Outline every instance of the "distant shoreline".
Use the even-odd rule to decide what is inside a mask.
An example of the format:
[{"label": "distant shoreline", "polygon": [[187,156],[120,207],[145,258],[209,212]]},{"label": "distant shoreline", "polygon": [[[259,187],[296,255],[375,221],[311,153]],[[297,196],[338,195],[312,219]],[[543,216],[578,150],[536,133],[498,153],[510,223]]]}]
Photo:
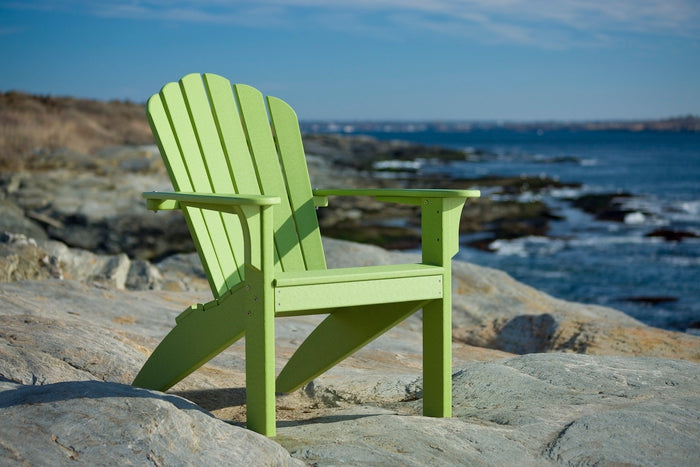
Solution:
[{"label": "distant shoreline", "polygon": [[336,120],[300,121],[302,131],[309,133],[341,133],[352,134],[366,132],[406,133],[427,132],[439,132],[452,133],[501,130],[523,132],[566,131],[616,131],[639,132],[649,131],[662,132],[700,132],[700,117],[689,115],[664,119],[650,120],[621,120],[577,121],[573,122],[563,121],[537,121],[529,122],[507,121],[399,121],[389,120],[383,121],[361,120]]},{"label": "distant shoreline", "polygon": [[[409,132],[426,131],[453,132],[486,131],[500,129],[518,131],[558,131],[562,130],[577,131],[625,131],[636,132],[645,131],[700,132],[700,115],[689,114],[656,119],[643,119],[551,120],[523,121],[513,120],[459,120],[449,119],[403,120],[377,120],[370,117],[362,119],[306,119],[300,114],[302,131],[309,132],[355,133],[365,131]],[[139,103],[126,100],[106,100],[79,98],[66,96],[38,95],[20,91],[0,91],[0,115],[12,110],[28,111],[30,106],[34,111],[42,109],[52,112],[70,109],[99,113],[111,107],[122,113],[129,112],[139,116],[142,108],[143,121],[145,122],[145,103]],[[34,101],[36,105],[28,105],[29,101]],[[344,131],[351,126],[352,131]]]}]

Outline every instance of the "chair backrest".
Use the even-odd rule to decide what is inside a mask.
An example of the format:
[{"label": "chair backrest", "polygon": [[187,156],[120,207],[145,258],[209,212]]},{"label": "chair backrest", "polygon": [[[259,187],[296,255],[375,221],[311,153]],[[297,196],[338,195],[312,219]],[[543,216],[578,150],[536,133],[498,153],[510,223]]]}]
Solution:
[{"label": "chair backrest", "polygon": [[[238,84],[233,86],[223,77],[212,74],[190,74],[176,82],[169,83],[149,99],[147,106],[148,119],[175,190],[183,192],[259,194],[281,197],[282,203],[274,208],[275,263],[278,271],[326,269],[325,262],[307,167],[297,117],[289,105],[271,96],[264,100],[261,93],[252,87]],[[238,216],[185,207],[184,214],[201,260],[206,270],[213,293],[217,298],[242,280],[244,251],[242,230]]]}]

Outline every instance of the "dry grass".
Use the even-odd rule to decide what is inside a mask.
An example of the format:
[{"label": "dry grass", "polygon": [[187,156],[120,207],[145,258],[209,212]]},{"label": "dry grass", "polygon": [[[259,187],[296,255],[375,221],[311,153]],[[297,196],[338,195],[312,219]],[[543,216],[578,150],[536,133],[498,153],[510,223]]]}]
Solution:
[{"label": "dry grass", "polygon": [[60,148],[66,148],[89,155],[100,148],[115,145],[138,144],[151,144],[153,140],[145,115],[144,105],[118,101],[106,102],[66,97],[35,96],[18,92],[0,93],[0,170],[30,169],[43,151],[50,151]]}]

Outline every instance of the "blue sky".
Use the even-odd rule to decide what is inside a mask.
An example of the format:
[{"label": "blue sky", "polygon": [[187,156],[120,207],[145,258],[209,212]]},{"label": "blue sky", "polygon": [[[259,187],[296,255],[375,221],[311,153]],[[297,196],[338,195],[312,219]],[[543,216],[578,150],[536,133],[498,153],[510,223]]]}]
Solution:
[{"label": "blue sky", "polygon": [[140,103],[166,83],[190,72],[216,72],[287,100],[303,119],[589,120],[662,118],[700,112],[700,1],[694,0],[257,0],[228,1],[220,0],[50,0],[0,1],[0,89],[104,99],[129,99]]}]

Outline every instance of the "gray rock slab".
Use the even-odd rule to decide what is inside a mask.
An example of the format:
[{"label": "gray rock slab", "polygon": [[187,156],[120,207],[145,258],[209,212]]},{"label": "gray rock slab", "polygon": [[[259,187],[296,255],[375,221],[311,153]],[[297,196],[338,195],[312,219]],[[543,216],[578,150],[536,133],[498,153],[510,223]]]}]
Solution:
[{"label": "gray rock slab", "polygon": [[309,421],[282,423],[277,440],[295,456],[315,465],[336,465],[355,462],[377,465],[660,465],[689,466],[700,465],[700,365],[696,363],[655,358],[603,357],[556,353],[527,355],[489,362],[469,364],[453,375],[454,419],[433,419],[419,416],[420,401],[374,407],[349,407]]},{"label": "gray rock slab", "polygon": [[53,280],[33,281],[29,280],[0,284],[0,315],[28,315],[57,320],[67,320],[101,326],[113,332],[120,332],[145,339],[160,340],[174,325],[174,318],[186,308],[195,303],[211,300],[211,292],[192,292],[188,293],[163,291],[125,291],[92,284],[87,284],[66,280]]},{"label": "gray rock slab", "polygon": [[508,438],[509,430],[494,426],[483,426],[468,424],[456,419],[440,419],[409,415],[399,415],[383,409],[366,407],[346,409],[331,415],[300,424],[290,423],[279,428],[276,440],[289,450],[292,455],[310,465],[322,466],[341,465],[416,466],[470,465],[481,466],[506,465],[537,466],[546,462],[524,449],[519,443]]},{"label": "gray rock slab", "polygon": [[36,386],[26,386],[0,382],[0,457],[4,466],[26,465],[304,465],[289,456],[288,452],[275,442],[253,432],[222,422],[190,402],[178,397],[117,384],[92,381],[75,381]]},{"label": "gray rock slab", "polygon": [[25,384],[44,384],[63,381],[96,379],[110,382],[130,383],[145,360],[143,353],[138,351],[128,338],[105,327],[73,318],[53,319],[28,315],[0,315],[0,377]]},{"label": "gray rock slab", "polygon": [[47,234],[39,224],[26,216],[24,210],[8,200],[4,199],[0,199],[0,232],[8,232],[24,234],[32,238],[43,239],[47,238]]},{"label": "gray rock slab", "polygon": [[653,358],[603,357],[568,354],[531,354],[494,362],[471,364],[454,375],[454,415],[465,421],[508,427],[511,431],[509,438],[520,442],[532,452],[556,463],[568,465],[608,465],[618,463],[638,465],[698,465],[700,461],[700,402],[700,364],[685,361]]}]

